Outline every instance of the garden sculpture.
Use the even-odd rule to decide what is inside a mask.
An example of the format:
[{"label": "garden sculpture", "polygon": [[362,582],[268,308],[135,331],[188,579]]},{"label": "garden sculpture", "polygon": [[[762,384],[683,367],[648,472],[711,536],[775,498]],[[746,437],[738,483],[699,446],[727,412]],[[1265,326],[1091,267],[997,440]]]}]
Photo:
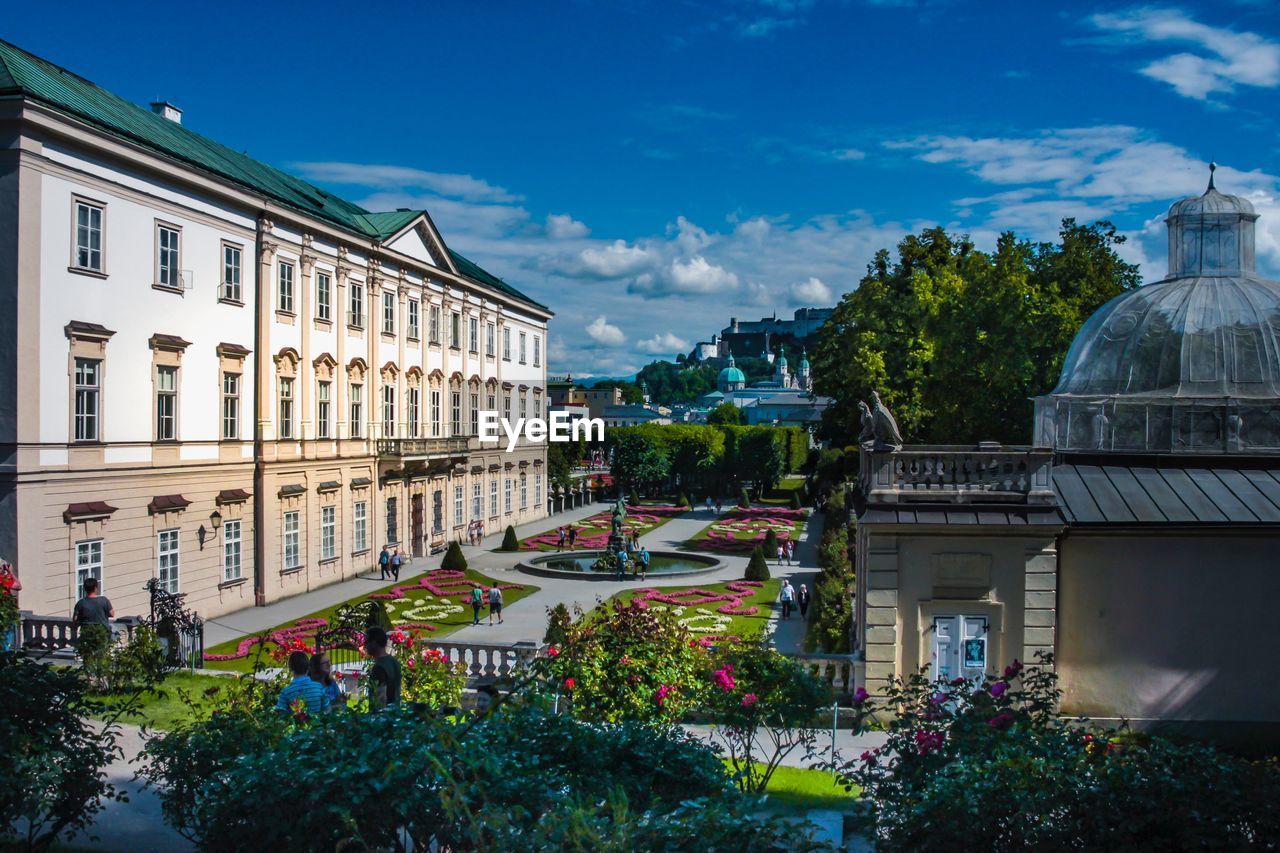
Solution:
[{"label": "garden sculpture", "polygon": [[872,395],[872,423],[874,432],[875,450],[879,451],[900,449],[904,443],[897,424],[891,412],[886,408],[877,392],[873,390]]}]

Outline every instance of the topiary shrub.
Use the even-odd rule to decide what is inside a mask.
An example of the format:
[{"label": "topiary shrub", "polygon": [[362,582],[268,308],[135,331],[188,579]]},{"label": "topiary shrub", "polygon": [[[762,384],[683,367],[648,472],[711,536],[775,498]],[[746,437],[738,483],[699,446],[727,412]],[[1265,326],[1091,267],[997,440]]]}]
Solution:
[{"label": "topiary shrub", "polygon": [[454,571],[465,571],[467,568],[467,561],[462,551],[460,543],[455,540],[450,543],[441,564],[442,569]]},{"label": "topiary shrub", "polygon": [[798,510],[802,508],[801,489],[791,491],[790,496],[790,500],[789,504],[791,509]]},{"label": "topiary shrub", "polygon": [[750,498],[746,488],[744,486],[740,491],[738,502],[738,507],[745,509],[751,506]]},{"label": "topiary shrub", "polygon": [[778,551],[778,541],[776,533],[773,528],[769,528],[766,532],[762,548],[766,560],[776,555]]},{"label": "topiary shrub", "polygon": [[514,529],[513,525],[508,525],[506,528],[500,550],[506,552],[513,552],[519,550],[519,542]]},{"label": "topiary shrub", "polygon": [[560,602],[553,607],[547,607],[548,621],[543,640],[548,646],[562,647],[567,638],[569,629],[572,624],[572,618],[568,608],[564,603]]},{"label": "topiary shrub", "polygon": [[636,506],[640,505],[640,499],[636,491],[633,489],[628,493],[627,500],[627,505]]},{"label": "topiary shrub", "polygon": [[753,550],[747,567],[745,572],[744,579],[752,581],[768,581],[771,577],[767,562],[760,546],[756,546]]},{"label": "topiary shrub", "polygon": [[686,508],[690,506],[690,498],[683,492],[677,497],[676,505],[683,508]]}]

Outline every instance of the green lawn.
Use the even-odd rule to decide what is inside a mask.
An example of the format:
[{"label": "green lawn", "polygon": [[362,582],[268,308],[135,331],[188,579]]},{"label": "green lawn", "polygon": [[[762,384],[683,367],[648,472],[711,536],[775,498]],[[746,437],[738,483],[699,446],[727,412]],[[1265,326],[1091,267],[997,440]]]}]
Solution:
[{"label": "green lawn", "polygon": [[[788,507],[773,505],[754,505],[747,509],[736,508],[727,511],[680,546],[684,550],[749,555],[756,545],[762,544],[770,527],[774,529],[779,539],[788,538],[798,540],[802,534],[809,515],[809,509],[793,510]],[[776,554],[765,554],[766,558],[772,561],[776,559]]]},{"label": "green lawn", "polygon": [[[306,627],[306,620],[331,620],[339,607],[368,599],[372,596],[390,593],[393,588],[403,588],[403,598],[384,601],[394,624],[429,624],[435,626],[435,631],[419,630],[426,637],[441,638],[463,626],[471,623],[472,613],[468,603],[471,586],[460,581],[472,581],[488,586],[494,582],[492,578],[469,569],[463,579],[452,580],[432,579],[436,572],[377,589],[287,623],[275,626],[258,634],[247,635],[206,649],[206,667],[239,672],[251,672],[257,659],[267,666],[276,666],[269,652],[278,645],[270,639],[263,643],[261,656],[256,637],[292,629],[309,645],[314,645],[315,627]],[[504,607],[509,607],[539,588],[523,582],[519,584],[502,583]],[[422,577],[433,582],[447,595],[439,596],[418,585]],[[229,660],[209,660],[207,655],[241,655]],[[482,621],[487,621],[487,609],[481,613]]]},{"label": "green lawn", "polygon": [[765,793],[767,802],[780,810],[791,811],[806,811],[810,809],[828,809],[842,811],[853,809],[858,791],[848,791],[836,782],[836,775],[829,771],[779,766],[771,778]]},{"label": "green lawn", "polygon": [[[216,677],[196,674],[185,671],[178,671],[168,675],[157,691],[144,693],[140,698],[141,716],[125,716],[120,722],[163,730],[172,729],[178,723],[205,717],[214,706],[215,696],[208,692],[216,688],[219,694],[236,687],[237,679],[230,676]],[[112,713],[113,706],[122,701],[122,697],[107,695],[95,695],[91,697],[107,703],[106,715]]]},{"label": "green lawn", "polygon": [[[764,631],[777,604],[781,580],[772,578],[762,587],[739,599],[741,608],[755,606],[758,612],[752,615],[726,615],[717,613],[717,608],[729,602],[719,601],[681,605],[649,599],[650,607],[668,607],[674,609],[681,619],[695,619],[689,629],[700,635],[745,637]],[[665,596],[679,596],[683,593],[690,598],[689,593],[696,590],[714,595],[730,594],[729,584],[739,582],[725,582],[682,587],[663,588],[657,592]],[[637,589],[616,594],[600,606],[609,607],[614,602],[631,602],[641,590],[652,589],[641,583]]]},{"label": "green lawn", "polygon": [[805,482],[805,478],[801,476],[789,476],[783,478],[779,484],[764,498],[757,503],[781,506],[789,506],[792,492],[799,490]]}]

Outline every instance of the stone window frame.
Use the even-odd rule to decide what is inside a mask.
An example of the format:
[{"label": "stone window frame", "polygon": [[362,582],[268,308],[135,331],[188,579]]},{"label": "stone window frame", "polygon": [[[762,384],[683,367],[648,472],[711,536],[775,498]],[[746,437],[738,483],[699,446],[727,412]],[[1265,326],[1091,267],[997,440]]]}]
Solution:
[{"label": "stone window frame", "polygon": [[[151,407],[152,444],[172,445],[181,441],[182,429],[182,394],[181,387],[183,379],[182,358],[190,343],[174,336],[154,334],[148,342],[153,353],[151,365],[151,382],[152,386]],[[158,376],[161,368],[170,368],[174,369],[173,412],[174,427],[172,438],[161,438],[159,432],[159,397]]]},{"label": "stone window frame", "polygon": [[[79,193],[73,193],[71,197],[70,214],[71,223],[68,272],[104,279],[108,277],[107,268],[107,203]],[[99,236],[99,267],[95,268],[78,265],[78,209],[81,205],[99,210],[100,219]]]},{"label": "stone window frame", "polygon": [[448,421],[449,429],[448,433],[450,437],[463,435],[462,429],[464,422],[462,387],[465,384],[461,372],[456,372],[449,378],[448,387],[449,417]]},{"label": "stone window frame", "polygon": [[[242,440],[245,409],[245,399],[246,360],[250,351],[246,348],[233,344],[219,343],[214,350],[218,358],[217,396],[218,402],[218,433],[220,441],[234,442]],[[229,373],[239,376],[236,433],[233,437],[225,435],[225,378]]]},{"label": "stone window frame", "polygon": [[[420,367],[412,366],[405,373],[404,404],[404,417],[407,428],[408,438],[420,438],[423,434],[422,423],[423,381],[423,373]],[[417,399],[416,404],[411,402],[411,392],[417,392]]]},{"label": "stone window frame", "polygon": [[[380,370],[382,397],[378,402],[379,410],[378,422],[381,428],[382,438],[395,438],[399,434],[397,416],[399,392],[399,379],[401,372],[395,363],[388,361]],[[388,434],[387,406],[389,402],[391,409],[390,434]]]},{"label": "stone window frame", "polygon": [[[276,306],[275,313],[291,319],[297,315],[297,292],[299,277],[297,273],[299,264],[298,260],[291,257],[276,257],[275,262],[275,300]],[[290,269],[288,296],[288,307],[285,306],[285,302],[281,297],[287,295],[283,288],[284,280],[283,270],[287,265]]]},{"label": "stone window frame", "polygon": [[[184,253],[184,230],[182,226],[170,220],[155,218],[153,222],[153,240],[154,244],[153,263],[153,278],[152,287],[163,292],[175,293],[181,295],[184,291],[182,279],[182,260]],[[172,284],[166,284],[161,281],[161,259],[162,255],[161,236],[161,230],[175,231],[177,235],[177,253],[174,273],[176,277],[176,282]]]},{"label": "stone window frame", "polygon": [[[315,323],[317,327],[324,329],[330,328],[333,322],[334,302],[338,291],[335,272],[327,267],[322,268],[317,266],[313,270],[315,302],[316,309],[315,316]],[[321,300],[321,280],[322,276],[327,282],[327,304]],[[321,316],[321,306],[327,307],[327,316]]]},{"label": "stone window frame", "polygon": [[[275,365],[275,388],[274,400],[275,404],[274,419],[277,440],[298,441],[298,419],[299,390],[297,384],[299,376],[300,357],[293,347],[284,347],[273,358]],[[284,384],[282,380],[289,380],[290,402],[289,434],[285,436],[283,428],[282,407]]]},{"label": "stone window frame", "polygon": [[[319,564],[326,564],[340,560],[343,547],[342,526],[342,516],[338,499],[341,494],[341,489],[320,494],[318,512],[318,533],[317,537],[318,559]],[[324,519],[325,510],[331,510],[333,515],[332,536],[332,552],[329,556],[325,556],[324,545],[325,526]]]},{"label": "stone window frame", "polygon": [[[332,440],[336,435],[336,424],[334,418],[334,407],[337,401],[334,390],[335,369],[337,365],[336,359],[326,351],[314,358],[312,363],[316,386],[314,419],[315,431],[315,438],[321,440]],[[320,386],[325,383],[329,384],[329,398],[326,402],[329,408],[327,417],[322,418],[320,407],[321,401]],[[324,434],[321,434],[321,424],[325,427]]]},{"label": "stone window frame", "polygon": [[433,369],[429,375],[428,396],[428,431],[431,437],[442,437],[444,433],[444,404],[443,373],[438,369]]},{"label": "stone window frame", "polygon": [[[364,424],[368,414],[367,407],[369,403],[363,392],[368,383],[368,370],[366,362],[361,357],[354,357],[348,364],[345,370],[348,387],[346,416],[347,420],[347,437],[353,439],[363,439],[365,431]],[[352,408],[355,404],[360,406],[360,418],[352,420]],[[361,389],[358,402],[354,399],[356,395],[352,392],[358,387]]]},{"label": "stone window frame", "polygon": [[[68,426],[68,444],[86,446],[100,445],[104,443],[106,399],[107,344],[115,332],[92,324],[77,324],[73,322],[63,328],[69,342],[67,367],[69,387]],[[85,359],[97,361],[97,406],[95,422],[95,439],[76,440],[76,359]]]},{"label": "stone window frame", "polygon": [[419,342],[421,338],[421,300],[415,296],[408,296],[406,302],[406,339],[410,341]]},{"label": "stone window frame", "polygon": [[347,282],[347,304],[346,309],[347,325],[349,329],[362,331],[365,326],[365,314],[367,307],[366,280],[350,277]]},{"label": "stone window frame", "polygon": [[[369,502],[368,487],[359,487],[352,502],[353,518],[351,547],[353,556],[370,552],[369,519],[368,508]],[[360,543],[356,539],[356,533],[363,528],[364,542]],[[363,508],[363,517],[358,513],[357,508]]]}]

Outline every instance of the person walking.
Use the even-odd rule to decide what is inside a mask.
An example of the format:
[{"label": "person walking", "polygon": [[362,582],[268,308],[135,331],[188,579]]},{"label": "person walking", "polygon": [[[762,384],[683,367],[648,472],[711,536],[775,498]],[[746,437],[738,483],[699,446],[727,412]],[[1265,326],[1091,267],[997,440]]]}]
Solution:
[{"label": "person walking", "polygon": [[388,652],[388,637],[386,632],[381,626],[370,626],[365,633],[365,650],[372,660],[369,672],[369,702],[370,710],[378,710],[394,704],[399,704],[402,678],[400,662]]},{"label": "person walking", "polygon": [[399,578],[400,570],[402,563],[402,558],[397,547],[392,553],[390,560],[391,573],[394,580],[398,582]]},{"label": "person walking", "polygon": [[570,526],[568,530],[568,538],[569,550],[574,550],[577,531],[575,527]]},{"label": "person walking", "polygon": [[115,618],[114,609],[109,599],[104,596],[99,595],[99,581],[93,577],[87,577],[83,583],[84,596],[74,605],[72,620],[74,625],[81,626],[92,624],[99,624],[111,631],[111,619]]},{"label": "person walking", "polygon": [[791,565],[795,556],[796,545],[794,540],[786,539],[784,543],[786,550],[787,565]]},{"label": "person walking", "polygon": [[784,545],[780,542],[777,547],[777,564],[781,566],[785,555],[785,549]]},{"label": "person walking", "polygon": [[327,653],[323,651],[318,651],[311,656],[309,674],[312,680],[319,684],[323,689],[326,700],[326,707],[331,708],[345,700],[339,683],[332,675],[332,665]]},{"label": "person walking", "polygon": [[625,546],[620,545],[616,554],[618,565],[618,575],[617,579],[621,581],[625,580],[625,576],[628,559]]},{"label": "person walking", "polygon": [[794,597],[794,590],[789,581],[784,579],[779,596],[782,607],[782,613],[781,618],[784,620],[789,620]]},{"label": "person walking", "polygon": [[379,556],[378,561],[380,568],[380,579],[386,580],[389,575],[390,571],[390,553],[387,547],[384,545]]},{"label": "person walking", "polygon": [[797,594],[797,599],[798,607],[802,620],[807,619],[807,612],[810,602],[810,593],[805,584],[801,584]]},{"label": "person walking", "polygon": [[650,561],[650,556],[647,547],[642,547],[639,555],[640,571],[640,576],[642,581],[647,580],[647,571]]},{"label": "person walking", "polygon": [[328,702],[324,687],[310,676],[311,663],[308,654],[302,651],[293,651],[287,661],[294,679],[280,691],[274,710],[287,714],[304,712],[308,715],[319,715],[328,709]]},{"label": "person walking", "polygon": [[708,513],[712,512],[713,508],[713,502],[712,497],[708,494],[705,499],[705,503]]},{"label": "person walking", "polygon": [[493,625],[493,618],[496,614],[500,625],[504,621],[502,616],[503,600],[503,596],[496,579],[488,593],[488,597],[490,610],[489,617],[489,624]]},{"label": "person walking", "polygon": [[715,512],[717,516],[721,515],[723,506],[721,498],[717,498],[715,504]]},{"label": "person walking", "polygon": [[567,535],[565,527],[562,526],[557,529],[557,551],[562,551],[565,544]]},{"label": "person walking", "polygon": [[483,607],[484,597],[483,591],[479,585],[472,588],[471,597],[471,605],[473,609],[473,625],[480,625],[480,615]]}]

